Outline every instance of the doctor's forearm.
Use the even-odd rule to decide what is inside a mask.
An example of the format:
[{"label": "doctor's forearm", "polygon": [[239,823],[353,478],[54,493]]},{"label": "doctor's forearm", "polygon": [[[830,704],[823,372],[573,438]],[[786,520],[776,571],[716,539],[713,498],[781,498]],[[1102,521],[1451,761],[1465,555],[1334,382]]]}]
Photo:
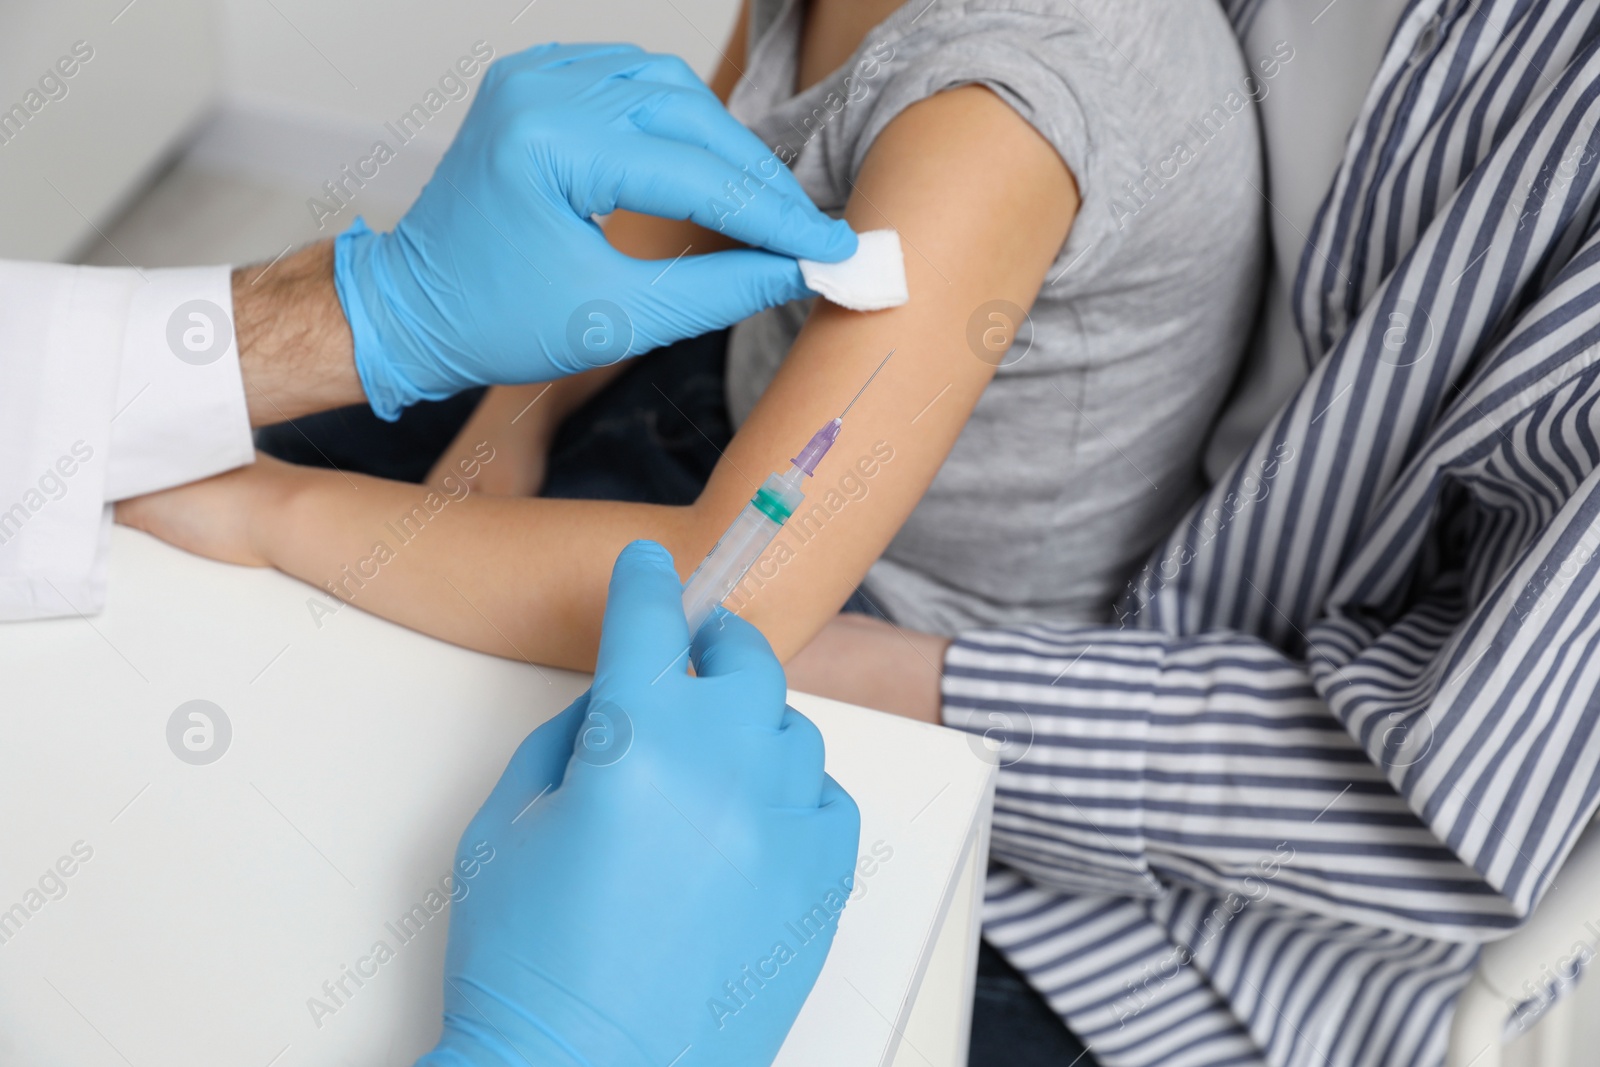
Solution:
[{"label": "doctor's forearm", "polygon": [[336,407],[359,403],[366,399],[355,367],[352,336],[334,285],[332,241],[323,241],[292,253],[273,265],[257,265],[234,270],[232,281],[235,327],[251,426],[264,426]]}]

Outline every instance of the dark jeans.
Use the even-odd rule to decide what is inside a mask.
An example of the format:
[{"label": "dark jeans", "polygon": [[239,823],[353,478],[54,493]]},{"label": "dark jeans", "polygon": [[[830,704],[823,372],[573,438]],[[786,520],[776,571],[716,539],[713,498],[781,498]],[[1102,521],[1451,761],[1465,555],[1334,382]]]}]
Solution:
[{"label": "dark jeans", "polygon": [[1095,1058],[1066,1027],[1044,999],[1028,985],[1024,977],[985,941],[980,946],[968,1067],[1098,1067]]},{"label": "dark jeans", "polygon": [[[635,361],[614,382],[565,421],[552,444],[543,496],[556,498],[618,500],[681,506],[694,502],[733,433],[724,400],[725,332],[681,342]],[[261,450],[290,462],[366,473],[400,481],[420,482],[471,415],[484,390],[473,390],[446,401],[414,404],[395,424],[381,421],[365,406],[346,408],[267,428],[256,435]],[[1094,1061],[1026,981],[985,943],[980,954],[971,1049],[970,1067],[1096,1067]],[[882,616],[870,599],[858,589],[843,610]]]}]

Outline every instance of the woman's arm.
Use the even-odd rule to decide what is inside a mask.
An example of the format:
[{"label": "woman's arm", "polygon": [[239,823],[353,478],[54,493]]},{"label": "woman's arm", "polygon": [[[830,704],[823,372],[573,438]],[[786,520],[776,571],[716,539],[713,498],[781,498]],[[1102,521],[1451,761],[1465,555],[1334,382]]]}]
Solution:
[{"label": "woman's arm", "polygon": [[833,616],[810,642],[784,664],[788,683],[793,689],[934,724],[941,723],[941,687],[944,656],[953,639],[908,629],[863,614],[841,613]]},{"label": "woman's arm", "polygon": [[[1000,298],[1029,307],[1069,229],[1079,201],[1071,174],[1048,143],[988,89],[964,86],[916,104],[889,124],[870,151],[845,214],[858,231],[893,225],[903,234],[910,301],[902,307],[863,315],[819,301],[780,371],[693,505],[680,508],[584,501],[466,497],[443,506],[400,544],[395,531],[426,502],[420,487],[327,472],[265,468],[259,491],[243,493],[251,517],[250,544],[233,554],[208,546],[211,554],[270,563],[317,584],[370,572],[350,598],[366,609],[452,641],[504,655],[582,669],[592,665],[611,561],[628,541],[647,536],[669,547],[684,575],[693,569],[769,471],[780,470],[818,427],[837,415],[889,348],[899,352],[852,411],[839,439],[810,484],[807,505],[848,500],[819,523],[802,508],[780,539],[792,548],[771,579],[740,608],[785,659],[803,647],[837,610],[904,521],[942,464],[994,369],[967,346],[967,320],[982,303]],[[138,525],[161,525],[159,514],[135,507],[123,516]],[[388,561],[358,565],[382,545]],[[875,469],[869,480],[859,473],[862,461]]]}]

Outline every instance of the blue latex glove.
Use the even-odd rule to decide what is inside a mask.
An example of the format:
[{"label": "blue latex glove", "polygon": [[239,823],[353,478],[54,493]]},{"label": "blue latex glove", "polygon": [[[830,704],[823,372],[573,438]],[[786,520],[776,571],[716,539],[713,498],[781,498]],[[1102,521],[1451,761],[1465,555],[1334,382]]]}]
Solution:
[{"label": "blue latex glove", "polygon": [[[458,135],[419,198],[392,233],[374,234],[360,220],[336,241],[335,280],[353,334],[356,366],[374,412],[389,420],[418,399],[440,399],[473,385],[538,382],[619,361],[671,342],[725,327],[770,306],[809,295],[793,256],[835,262],[854,253],[857,239],[847,225],[821,214],[772,151],[733,118],[683,61],[625,45],[541,46],[493,63]],[[665,262],[635,260],[612,249],[591,217],[620,208],[695,222],[767,252],[738,250]]]},{"label": "blue latex glove", "polygon": [[699,632],[693,651],[698,677],[686,671],[689,636],[671,558],[659,545],[640,541],[623,550],[613,574],[592,690],[525,740],[461,840],[456,870],[477,872],[451,913],[446,961],[444,1032],[423,1065],[645,1067],[770,1064],[822,967],[850,887],[859,838],[859,814],[853,800],[823,770],[823,740],[810,721],[786,706],[783,670],[758,630],[730,614]]}]

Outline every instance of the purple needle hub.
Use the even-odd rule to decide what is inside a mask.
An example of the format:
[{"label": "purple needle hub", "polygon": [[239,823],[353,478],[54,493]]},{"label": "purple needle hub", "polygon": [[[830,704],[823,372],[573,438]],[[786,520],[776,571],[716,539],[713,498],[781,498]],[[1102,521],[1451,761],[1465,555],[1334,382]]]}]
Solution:
[{"label": "purple needle hub", "polygon": [[792,461],[793,465],[801,469],[808,476],[814,475],[816,465],[832,446],[842,428],[842,419],[835,418],[818,430],[806,445]]}]

